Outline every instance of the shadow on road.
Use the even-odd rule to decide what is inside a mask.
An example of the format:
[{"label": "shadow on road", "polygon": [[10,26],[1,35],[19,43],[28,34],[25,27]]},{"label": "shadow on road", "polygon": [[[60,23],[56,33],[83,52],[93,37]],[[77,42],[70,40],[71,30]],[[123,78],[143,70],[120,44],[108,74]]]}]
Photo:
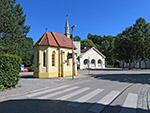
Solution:
[{"label": "shadow on road", "polygon": [[31,74],[27,75],[23,75],[19,77],[27,79],[29,78],[33,78],[33,75],[29,75]]},{"label": "shadow on road", "polygon": [[148,74],[144,73],[139,73],[141,74],[90,74],[87,76],[95,77],[93,78],[106,80],[115,81],[121,82],[132,83],[137,83],[146,84],[150,84],[150,74],[146,73]]},{"label": "shadow on road", "polygon": [[[95,110],[95,112],[102,109],[103,113],[119,113],[121,111],[122,111],[121,113],[135,113],[136,111],[136,109],[134,108],[130,108],[118,106],[114,106],[108,105],[108,106],[100,104],[93,103],[80,103],[69,101],[59,101],[58,103],[58,100],[47,100],[29,99],[25,99],[21,100],[13,100],[5,101],[0,103],[0,113],[94,113],[89,110],[90,108],[92,109],[91,110]],[[147,110],[139,109],[137,109],[138,112],[142,111],[143,113],[148,112]],[[73,105],[78,105],[77,107],[73,107],[68,105],[68,103],[71,103]],[[93,109],[90,107],[96,104],[97,107],[94,109],[93,107]]]}]

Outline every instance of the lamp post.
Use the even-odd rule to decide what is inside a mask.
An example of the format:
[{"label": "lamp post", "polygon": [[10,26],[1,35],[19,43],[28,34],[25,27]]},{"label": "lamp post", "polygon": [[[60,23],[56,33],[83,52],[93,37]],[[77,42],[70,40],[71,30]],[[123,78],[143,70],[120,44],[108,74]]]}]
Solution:
[{"label": "lamp post", "polygon": [[72,79],[74,79],[74,64],[75,66],[74,59],[74,52],[73,39],[73,29],[76,28],[76,25],[74,25],[70,28],[72,28]]}]

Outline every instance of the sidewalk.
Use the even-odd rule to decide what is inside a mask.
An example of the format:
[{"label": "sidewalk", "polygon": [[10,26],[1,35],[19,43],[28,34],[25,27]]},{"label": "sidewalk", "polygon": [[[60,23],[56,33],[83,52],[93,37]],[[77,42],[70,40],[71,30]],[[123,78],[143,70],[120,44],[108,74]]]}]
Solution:
[{"label": "sidewalk", "polygon": [[72,80],[72,76],[66,77],[50,78],[45,79],[41,78],[33,78],[33,72],[22,72],[24,73],[20,73],[21,78],[18,85],[17,84],[17,88],[5,91],[0,91],[0,100],[4,100],[6,99],[15,97],[27,94],[38,91],[40,91],[40,90],[52,87],[59,86],[59,85],[72,83],[79,82],[83,80],[87,80],[92,78],[90,77],[82,74],[78,74],[78,75],[74,77],[76,79]]}]

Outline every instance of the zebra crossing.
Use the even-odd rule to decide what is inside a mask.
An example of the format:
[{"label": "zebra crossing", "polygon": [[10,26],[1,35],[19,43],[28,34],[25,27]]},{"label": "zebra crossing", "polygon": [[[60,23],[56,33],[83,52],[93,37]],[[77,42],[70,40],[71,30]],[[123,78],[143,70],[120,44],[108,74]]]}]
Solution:
[{"label": "zebra crossing", "polygon": [[[106,91],[104,90],[106,89],[99,89],[101,88],[93,89],[90,87],[83,87],[77,86],[65,85],[63,86],[57,87],[50,89],[45,90],[40,92],[34,92],[36,93],[26,95],[26,98],[43,99],[49,99],[56,100],[55,102],[57,103],[63,101],[68,101],[68,99],[70,100],[67,105],[68,107],[72,107],[75,108],[80,106],[87,102],[87,104],[91,100],[97,96],[101,96],[101,93]],[[104,110],[105,107],[113,102],[121,93],[121,91],[118,91],[112,90],[104,96],[99,100],[96,101],[98,102],[93,103],[87,110],[88,112],[99,113]],[[123,105],[120,111],[120,113],[136,113],[137,103],[138,95],[133,93],[128,93],[128,94]],[[126,109],[128,108],[135,108],[133,109]],[[76,99],[72,98],[75,97],[76,97]],[[85,93],[86,91],[86,95]]]},{"label": "zebra crossing", "polygon": [[93,112],[97,113],[101,112],[104,108],[105,106],[103,105],[109,105],[114,99],[114,98],[118,96],[120,92],[118,91],[112,91],[103,98],[99,101],[93,106],[89,109],[89,111],[93,111]]},{"label": "zebra crossing", "polygon": [[[136,110],[135,110],[137,106],[137,99],[138,99],[138,97],[137,94],[132,94],[132,93],[129,93],[123,105],[123,108],[122,108],[120,113],[136,113]],[[135,109],[132,109],[132,110],[130,109],[129,108],[135,108]],[[127,109],[128,108],[128,109]]]}]

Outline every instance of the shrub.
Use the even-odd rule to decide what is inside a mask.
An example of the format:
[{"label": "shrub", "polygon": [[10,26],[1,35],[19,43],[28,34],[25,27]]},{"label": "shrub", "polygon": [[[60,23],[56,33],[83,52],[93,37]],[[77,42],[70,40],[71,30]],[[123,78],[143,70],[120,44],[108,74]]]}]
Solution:
[{"label": "shrub", "polygon": [[0,85],[0,91],[3,91],[4,89],[4,85]]},{"label": "shrub", "polygon": [[29,67],[29,71],[32,72],[34,71],[34,64],[33,64]]},{"label": "shrub", "polygon": [[15,55],[3,54],[1,54],[0,57],[0,84],[4,86],[6,88],[12,87],[18,84],[20,77],[19,75],[21,63],[21,58]]}]

